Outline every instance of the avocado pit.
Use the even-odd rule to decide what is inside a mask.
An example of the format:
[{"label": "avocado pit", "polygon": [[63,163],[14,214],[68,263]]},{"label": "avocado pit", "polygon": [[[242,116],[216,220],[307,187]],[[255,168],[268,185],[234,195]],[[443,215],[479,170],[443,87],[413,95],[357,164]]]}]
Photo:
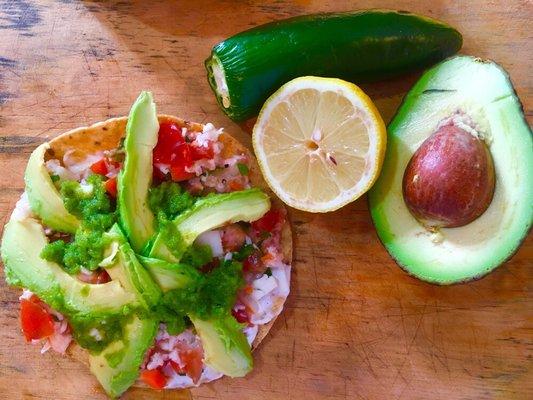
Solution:
[{"label": "avocado pit", "polygon": [[410,160],[403,177],[403,195],[405,203],[413,216],[429,229],[460,227],[469,224],[485,212],[492,200],[495,187],[495,176],[492,156],[484,141],[473,130],[451,120],[438,128],[429,138],[425,140]]}]

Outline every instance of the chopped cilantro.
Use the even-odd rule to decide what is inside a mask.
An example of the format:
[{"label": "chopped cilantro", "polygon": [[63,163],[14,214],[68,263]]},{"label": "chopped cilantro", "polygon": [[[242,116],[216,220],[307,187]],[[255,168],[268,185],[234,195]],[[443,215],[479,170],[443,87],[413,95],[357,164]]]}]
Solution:
[{"label": "chopped cilantro", "polygon": [[247,165],[242,163],[237,163],[237,166],[239,171],[241,175],[248,175],[249,173],[249,169]]},{"label": "chopped cilantro", "polygon": [[249,255],[251,255],[254,250],[254,246],[251,244],[246,244],[240,248],[238,252],[233,253],[233,259],[237,260],[238,261],[242,261],[246,259]]}]

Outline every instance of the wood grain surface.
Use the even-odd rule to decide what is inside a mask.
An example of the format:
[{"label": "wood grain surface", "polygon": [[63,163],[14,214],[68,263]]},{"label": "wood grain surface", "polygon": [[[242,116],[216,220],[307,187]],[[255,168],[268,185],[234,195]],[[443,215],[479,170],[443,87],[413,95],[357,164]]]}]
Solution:
[{"label": "wood grain surface", "polygon": [[[163,392],[135,389],[125,394],[124,399],[269,399],[533,399],[533,323],[532,312],[533,242],[531,234],[511,261],[479,281],[451,287],[436,287],[411,278],[396,266],[377,239],[364,198],[337,212],[321,215],[290,211],[296,239],[292,290],[285,311],[255,355],[255,369],[247,378],[222,380],[188,392]],[[529,123],[533,118],[533,38],[530,31],[533,9],[531,1],[422,1],[215,1],[90,1],[0,0],[0,220],[5,220],[23,188],[22,174],[30,152],[38,143],[69,129],[126,113],[141,88],[153,90],[160,111],[200,122],[214,122],[249,145],[250,123],[236,126],[219,111],[205,79],[203,61],[215,43],[234,33],[271,20],[317,11],[339,11],[375,7],[408,10],[444,20],[459,29],[464,35],[463,53],[494,59],[507,69],[522,100]],[[106,398],[85,366],[55,354],[39,355],[39,348],[25,343],[19,329],[18,291],[7,287],[0,279],[0,399],[102,399]],[[364,87],[388,120],[418,74]]]}]

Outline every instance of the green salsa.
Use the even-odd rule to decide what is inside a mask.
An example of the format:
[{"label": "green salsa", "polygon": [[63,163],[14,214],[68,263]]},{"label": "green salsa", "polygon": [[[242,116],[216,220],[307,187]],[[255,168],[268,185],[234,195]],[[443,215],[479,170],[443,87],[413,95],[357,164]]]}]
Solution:
[{"label": "green salsa", "polygon": [[195,199],[189,192],[183,190],[179,184],[174,182],[164,182],[157,186],[150,188],[148,196],[148,203],[150,208],[156,217],[158,222],[165,221],[169,221],[173,219],[182,212],[193,206]]},{"label": "green salsa", "polygon": [[76,181],[62,181],[60,191],[65,206],[69,212],[79,218],[81,223],[70,243],[61,239],[48,244],[41,253],[41,258],[61,264],[65,270],[71,274],[79,273],[81,267],[94,271],[103,258],[104,251],[109,243],[104,234],[117,220],[115,207],[105,190],[103,176],[93,174],[88,177],[87,183],[83,185]]},{"label": "green salsa", "polygon": [[[163,296],[161,303],[158,307],[158,311],[161,320],[167,323],[175,320],[184,321],[187,315],[193,315],[203,319],[209,319],[215,317],[221,317],[230,313],[232,308],[235,303],[237,292],[244,284],[244,280],[242,274],[242,263],[235,261],[228,260],[222,262],[220,266],[205,274],[198,274],[187,287],[168,291]],[[181,327],[178,321],[177,326],[184,330],[185,324]]]},{"label": "green salsa", "polygon": [[117,317],[106,317],[97,319],[93,318],[79,318],[75,316],[69,318],[69,323],[72,329],[73,337],[79,345],[93,353],[98,353],[104,349],[109,344],[114,341],[122,338],[123,334],[123,329],[129,318],[123,316]]}]

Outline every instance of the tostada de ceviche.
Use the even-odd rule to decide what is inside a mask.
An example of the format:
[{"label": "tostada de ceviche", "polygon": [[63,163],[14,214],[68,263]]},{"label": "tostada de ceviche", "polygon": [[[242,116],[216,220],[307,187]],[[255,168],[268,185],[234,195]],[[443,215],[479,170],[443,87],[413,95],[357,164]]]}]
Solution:
[{"label": "tostada de ceviche", "polygon": [[1,250],[7,283],[24,289],[20,297],[22,331],[27,341],[42,346],[41,353],[51,349],[88,361],[90,369],[110,397],[117,397],[134,384],[146,384],[156,389],[186,388],[200,385],[223,376],[242,377],[252,369],[252,350],[260,343],[279,314],[289,293],[292,241],[285,209],[270,197],[252,154],[235,139],[210,124],[201,125],[165,115],[158,115],[150,92],[142,92],[132,107],[129,117],[116,118],[68,132],[38,147],[31,155],[25,173],[25,190],[4,230]]}]

